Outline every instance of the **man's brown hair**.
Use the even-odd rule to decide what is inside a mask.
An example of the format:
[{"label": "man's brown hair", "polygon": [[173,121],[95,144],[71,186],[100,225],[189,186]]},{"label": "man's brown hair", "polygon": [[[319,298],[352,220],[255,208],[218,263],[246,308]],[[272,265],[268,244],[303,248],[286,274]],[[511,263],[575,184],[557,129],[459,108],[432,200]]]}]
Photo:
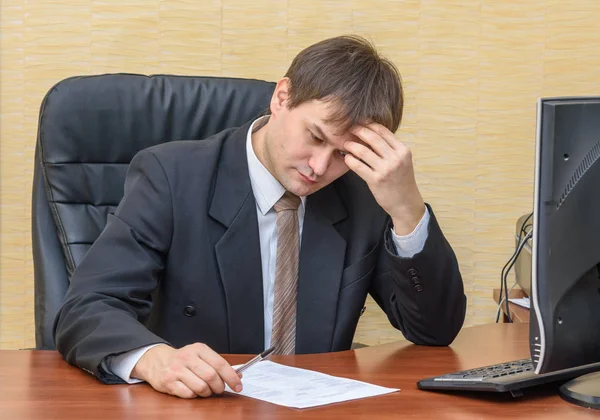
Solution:
[{"label": "man's brown hair", "polygon": [[321,41],[301,51],[294,59],[285,75],[291,81],[291,89],[288,107],[293,108],[311,100],[321,100],[332,103],[334,109],[328,121],[341,124],[344,131],[357,124],[376,122],[395,132],[400,124],[403,110],[403,94],[400,74],[393,63],[379,54],[370,42],[360,36],[340,36]]}]

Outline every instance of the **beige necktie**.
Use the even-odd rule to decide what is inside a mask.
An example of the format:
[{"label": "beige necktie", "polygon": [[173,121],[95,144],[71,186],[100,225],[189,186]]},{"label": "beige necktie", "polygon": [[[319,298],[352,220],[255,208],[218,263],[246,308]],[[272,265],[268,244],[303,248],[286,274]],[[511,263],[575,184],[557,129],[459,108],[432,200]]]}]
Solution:
[{"label": "beige necktie", "polygon": [[301,201],[299,197],[287,191],[282,198],[275,204],[274,208],[277,213],[277,248],[274,293],[273,323],[271,345],[274,346],[276,354],[294,354],[295,350],[297,284],[300,246],[299,233],[299,224],[297,210]]}]

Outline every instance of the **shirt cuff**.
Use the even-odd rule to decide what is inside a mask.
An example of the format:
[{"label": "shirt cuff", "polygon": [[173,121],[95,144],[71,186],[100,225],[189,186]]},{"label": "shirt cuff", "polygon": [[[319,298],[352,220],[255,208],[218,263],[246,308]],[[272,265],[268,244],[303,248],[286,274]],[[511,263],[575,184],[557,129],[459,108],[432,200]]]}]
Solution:
[{"label": "shirt cuff", "polygon": [[402,236],[396,234],[392,227],[391,231],[392,237],[396,250],[398,256],[405,258],[410,258],[423,250],[428,236],[428,229],[430,218],[430,214],[428,209],[426,206],[425,212],[418,224],[410,234]]},{"label": "shirt cuff", "polygon": [[113,374],[120,378],[128,384],[133,384],[143,382],[141,379],[131,378],[131,373],[136,364],[147,351],[156,346],[162,344],[159,343],[135,349],[115,356],[109,356],[104,360],[102,362],[104,370]]}]

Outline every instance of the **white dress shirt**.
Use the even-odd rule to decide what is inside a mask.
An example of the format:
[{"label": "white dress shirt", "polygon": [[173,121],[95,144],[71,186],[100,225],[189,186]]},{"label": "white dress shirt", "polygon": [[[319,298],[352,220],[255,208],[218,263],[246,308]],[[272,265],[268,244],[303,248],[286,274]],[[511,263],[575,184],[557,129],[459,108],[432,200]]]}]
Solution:
[{"label": "white dress shirt", "polygon": [[[264,348],[268,348],[271,341],[277,242],[276,212],[273,208],[274,204],[284,195],[285,189],[265,167],[256,156],[252,143],[252,129],[257,120],[251,125],[247,135],[246,147],[249,175],[253,192],[255,198],[258,221],[261,258],[261,265],[263,276],[264,328]],[[427,209],[414,231],[407,235],[403,236],[396,235],[392,228],[392,236],[398,256],[408,258],[412,257],[423,249],[428,235],[429,213]],[[115,356],[109,356],[103,362],[103,366],[106,371],[111,372],[128,383],[136,383],[141,381],[130,377],[133,368],[146,351],[158,344],[143,347]],[[301,239],[305,209],[306,197],[301,197],[301,203],[298,209],[299,227],[299,233]]]}]

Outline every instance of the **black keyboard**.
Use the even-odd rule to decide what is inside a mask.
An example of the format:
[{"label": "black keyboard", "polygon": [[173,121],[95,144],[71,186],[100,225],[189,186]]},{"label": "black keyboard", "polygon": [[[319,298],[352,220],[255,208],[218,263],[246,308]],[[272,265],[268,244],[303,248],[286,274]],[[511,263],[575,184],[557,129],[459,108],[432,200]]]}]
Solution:
[{"label": "black keyboard", "polygon": [[521,389],[533,386],[559,381],[566,381],[581,375],[598,370],[598,366],[591,365],[544,374],[535,374],[534,367],[531,359],[523,359],[514,361],[461,371],[421,380],[417,384],[419,388],[425,390],[472,391],[510,392],[515,396],[522,395]]},{"label": "black keyboard", "polygon": [[524,372],[534,372],[534,367],[531,359],[522,359],[515,361],[488,366],[449,374],[434,378],[434,381],[482,381],[505,376],[518,374]]}]

